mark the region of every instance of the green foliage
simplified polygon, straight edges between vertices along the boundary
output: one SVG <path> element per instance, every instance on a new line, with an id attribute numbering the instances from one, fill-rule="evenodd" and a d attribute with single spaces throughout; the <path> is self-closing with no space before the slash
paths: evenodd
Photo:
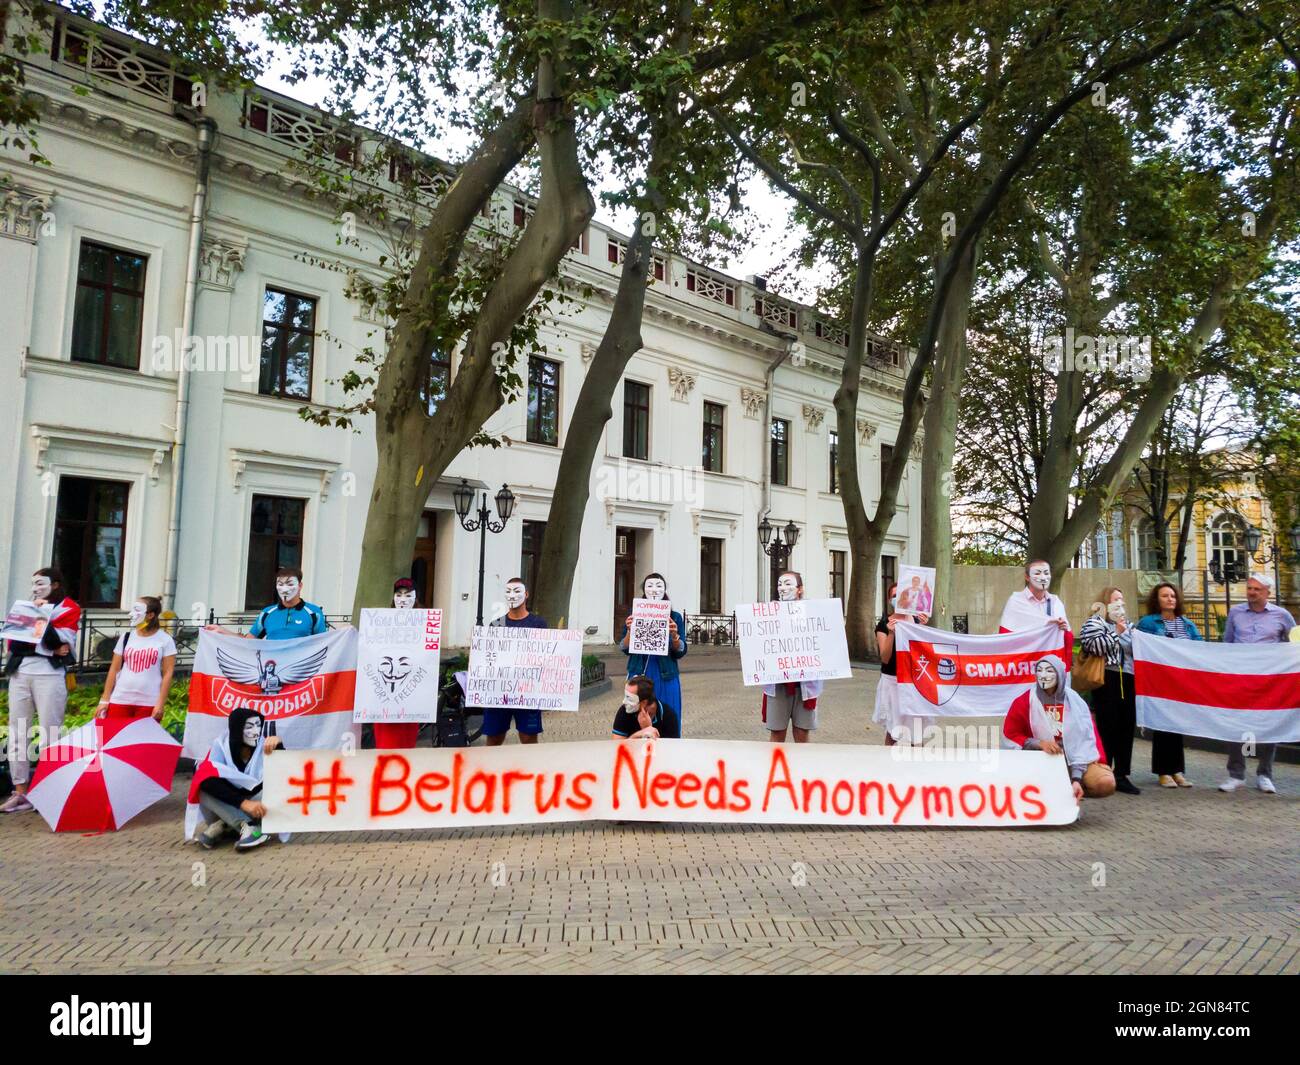
<path id="1" fill-rule="evenodd" d="M 103 691 L 103 683 L 78 686 L 69 692 L 64 722 L 65 730 L 85 724 L 93 718 Z M 161 724 L 174 735 L 179 735 L 183 730 L 187 711 L 189 682 L 187 677 L 175 681 L 169 691 Z M 0 691 L 0 725 L 8 725 L 8 690 Z"/>

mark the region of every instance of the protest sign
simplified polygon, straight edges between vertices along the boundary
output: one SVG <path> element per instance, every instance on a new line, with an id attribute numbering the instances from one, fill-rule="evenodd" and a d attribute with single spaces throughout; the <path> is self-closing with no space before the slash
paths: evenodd
<path id="1" fill-rule="evenodd" d="M 1027 826 L 1072 824 L 1079 814 L 1063 758 L 1036 751 L 935 751 L 918 758 L 917 751 L 858 745 L 793 745 L 713 740 L 629 740 L 451 749 L 367 750 L 344 756 L 328 751 L 278 751 L 265 760 L 265 832 L 290 832 L 454 828 L 599 820 L 742 824 L 866 824 L 892 826 Z"/>
<path id="2" fill-rule="evenodd" d="M 472 632 L 465 704 L 470 707 L 576 711 L 578 707 L 583 633 L 576 629 L 553 630 L 496 626 L 476 626 Z"/>
<path id="3" fill-rule="evenodd" d="M 842 607 L 840 599 L 779 601 L 741 605 L 735 608 L 743 682 L 746 686 L 851 677 Z"/>
<path id="4" fill-rule="evenodd" d="M 652 600 L 637 598 L 633 600 L 633 610 L 629 622 L 629 654 L 664 655 L 668 654 L 669 624 L 671 617 L 670 601 L 666 600 Z"/>
<path id="5" fill-rule="evenodd" d="M 1064 632 L 1055 625 L 1042 625 L 1035 629 L 996 635 L 960 634 L 899 621 L 894 630 L 900 714 L 916 716 L 1005 716 L 1014 700 L 1035 684 L 1034 664 L 1045 655 L 1056 655 L 1065 665 Z"/>
<path id="6" fill-rule="evenodd" d="M 436 722 L 442 623 L 442 611 L 437 609 L 389 609 L 362 609 L 358 636 L 356 698 L 353 719 L 358 722 Z"/>
<path id="7" fill-rule="evenodd" d="M 201 631 L 193 665 L 182 753 L 185 758 L 203 759 L 214 740 L 224 734 L 231 711 L 248 706 L 262 716 L 288 748 L 338 748 L 342 745 L 359 746 L 359 727 L 353 724 L 357 631 L 350 626 L 292 640 L 246 639 L 217 632 Z"/>
<path id="8" fill-rule="evenodd" d="M 935 568 L 906 565 L 901 565 L 898 572 L 895 613 L 916 615 L 921 614 L 929 615 L 933 613 L 933 592 L 936 572 Z"/>
<path id="9" fill-rule="evenodd" d="M 13 603 L 4 620 L 3 626 L 0 630 L 0 640 L 7 640 L 36 644 L 41 639 L 53 610 L 53 606 L 38 607 L 33 602 L 20 600 Z"/>

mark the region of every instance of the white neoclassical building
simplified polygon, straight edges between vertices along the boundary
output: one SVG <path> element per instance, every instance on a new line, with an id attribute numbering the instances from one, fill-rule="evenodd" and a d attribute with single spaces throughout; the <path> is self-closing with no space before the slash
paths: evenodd
<path id="1" fill-rule="evenodd" d="M 40 148 L 53 165 L 32 166 L 23 151 L 0 154 L 0 423 L 7 475 L 0 484 L 0 589 L 11 599 L 26 595 L 32 570 L 54 562 L 90 611 L 119 612 L 136 596 L 163 590 L 169 549 L 177 553 L 175 609 L 182 616 L 238 614 L 270 601 L 276 563 L 301 563 L 307 597 L 334 613 L 349 613 L 375 455 L 369 422 L 352 431 L 306 423 L 299 407 L 343 403 L 339 380 L 367 344 L 382 349 L 383 325 L 355 296 L 349 273 L 378 280 L 384 240 L 360 226 L 361 249 L 339 244 L 335 209 L 311 197 L 294 160 L 302 145 L 327 130 L 330 116 L 265 89 L 209 96 L 200 114 L 185 109 L 193 89 L 164 54 L 68 15 L 59 17 L 48 53 L 28 62 L 28 86 L 40 103 Z M 663 571 L 674 603 L 690 614 L 719 614 L 770 593 L 770 562 L 759 547 L 759 519 L 800 530 L 790 563 L 803 573 L 811 597 L 845 593 L 848 539 L 833 476 L 833 448 L 857 447 L 869 507 L 878 496 L 882 452 L 897 430 L 907 354 L 884 342 L 873 344 L 854 439 L 836 440 L 832 399 L 839 378 L 843 332 L 810 309 L 678 256 L 657 260 L 643 331 L 645 347 L 630 363 L 595 465 L 570 622 L 606 642 L 645 572 Z M 478 536 L 460 529 L 451 494 L 462 478 L 493 493 L 507 483 L 519 502 L 504 531 L 487 538 L 486 601 L 494 602 L 505 579 L 531 570 L 573 404 L 611 309 L 621 251 L 619 234 L 593 223 L 563 268 L 593 294 L 544 333 L 545 352 L 520 369 L 527 393 L 487 423 L 509 446 L 465 451 L 431 489 L 413 567 L 425 603 L 448 609 L 449 642 L 466 643 L 477 591 Z M 885 552 L 884 571 L 917 559 L 920 467 L 916 449 Z M 521 225 L 528 208 L 523 197 L 503 193 L 488 224 Z M 184 378 L 168 353 L 189 334 L 202 356 Z M 172 521 L 177 426 L 184 427 L 183 489 Z"/>

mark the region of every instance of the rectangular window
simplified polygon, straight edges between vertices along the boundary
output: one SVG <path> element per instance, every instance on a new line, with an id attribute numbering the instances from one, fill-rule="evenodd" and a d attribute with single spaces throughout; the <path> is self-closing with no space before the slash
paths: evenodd
<path id="1" fill-rule="evenodd" d="M 889 612 L 889 590 L 897 581 L 897 557 L 890 555 L 882 555 L 880 567 L 881 590 L 880 597 L 882 614 Z"/>
<path id="2" fill-rule="evenodd" d="M 74 308 L 71 356 L 73 360 L 134 369 L 139 369 L 144 292 L 147 256 L 119 250 L 88 241 L 81 241 Z"/>
<path id="3" fill-rule="evenodd" d="M 724 413 L 725 409 L 723 405 L 705 401 L 704 406 L 702 465 L 705 470 L 718 473 L 723 473 L 724 443 Z"/>
<path id="4" fill-rule="evenodd" d="M 846 551 L 832 550 L 830 554 L 830 566 L 829 581 L 830 597 L 840 599 L 842 604 L 846 604 Z"/>
<path id="5" fill-rule="evenodd" d="M 275 589 L 275 572 L 282 567 L 301 567 L 303 535 L 306 501 L 302 499 L 254 494 L 251 513 L 246 578 L 245 609 L 260 609 L 273 600 Z"/>
<path id="6" fill-rule="evenodd" d="M 838 494 L 838 430 L 831 429 L 828 434 L 829 492 Z"/>
<path id="7" fill-rule="evenodd" d="M 519 574 L 528 589 L 533 589 L 539 560 L 543 534 L 546 526 L 546 522 L 525 520 L 522 524 L 522 540 L 520 570 Z"/>
<path id="8" fill-rule="evenodd" d="M 316 299 L 268 287 L 264 294 L 263 319 L 259 392 L 264 395 L 306 400 L 310 398 L 315 327 Z"/>
<path id="9" fill-rule="evenodd" d="M 786 420 L 773 418 L 771 424 L 771 480 L 774 485 L 789 485 L 789 453 L 790 423 Z"/>
<path id="10" fill-rule="evenodd" d="M 554 446 L 558 445 L 560 363 L 531 355 L 529 361 L 526 438 L 531 442 Z"/>
<path id="11" fill-rule="evenodd" d="M 701 537 L 700 577 L 700 612 L 704 614 L 722 614 L 722 563 L 723 541 L 717 538 Z"/>
<path id="12" fill-rule="evenodd" d="M 63 476 L 58 485 L 54 542 L 52 554 L 53 564 L 63 572 L 69 594 L 84 607 L 120 607 L 121 601 L 127 507 L 130 487 L 128 483 Z"/>
<path id="13" fill-rule="evenodd" d="M 639 382 L 625 380 L 623 432 L 623 453 L 624 457 L 646 460 L 648 456 L 649 421 L 650 411 L 650 386 Z"/>

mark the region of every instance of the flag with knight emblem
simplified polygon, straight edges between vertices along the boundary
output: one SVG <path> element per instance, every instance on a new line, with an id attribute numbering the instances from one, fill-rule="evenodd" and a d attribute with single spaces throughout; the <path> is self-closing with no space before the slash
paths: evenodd
<path id="1" fill-rule="evenodd" d="M 245 705 L 258 712 L 288 749 L 339 749 L 345 733 L 351 733 L 359 748 L 359 726 L 353 723 L 358 632 L 349 627 L 297 639 L 273 641 L 243 638 L 204 630 L 200 634 L 189 691 L 189 702 L 182 753 L 186 758 L 203 759 L 214 741 L 226 733 L 226 720 L 232 711 Z"/>
<path id="2" fill-rule="evenodd" d="M 900 621 L 895 627 L 899 714 L 919 716 L 1005 716 L 1013 700 L 1034 685 L 1034 663 L 1051 653 L 1065 661 L 1064 634 L 1057 625 L 1049 623 L 1039 628 L 995 635 L 960 634 Z"/>

